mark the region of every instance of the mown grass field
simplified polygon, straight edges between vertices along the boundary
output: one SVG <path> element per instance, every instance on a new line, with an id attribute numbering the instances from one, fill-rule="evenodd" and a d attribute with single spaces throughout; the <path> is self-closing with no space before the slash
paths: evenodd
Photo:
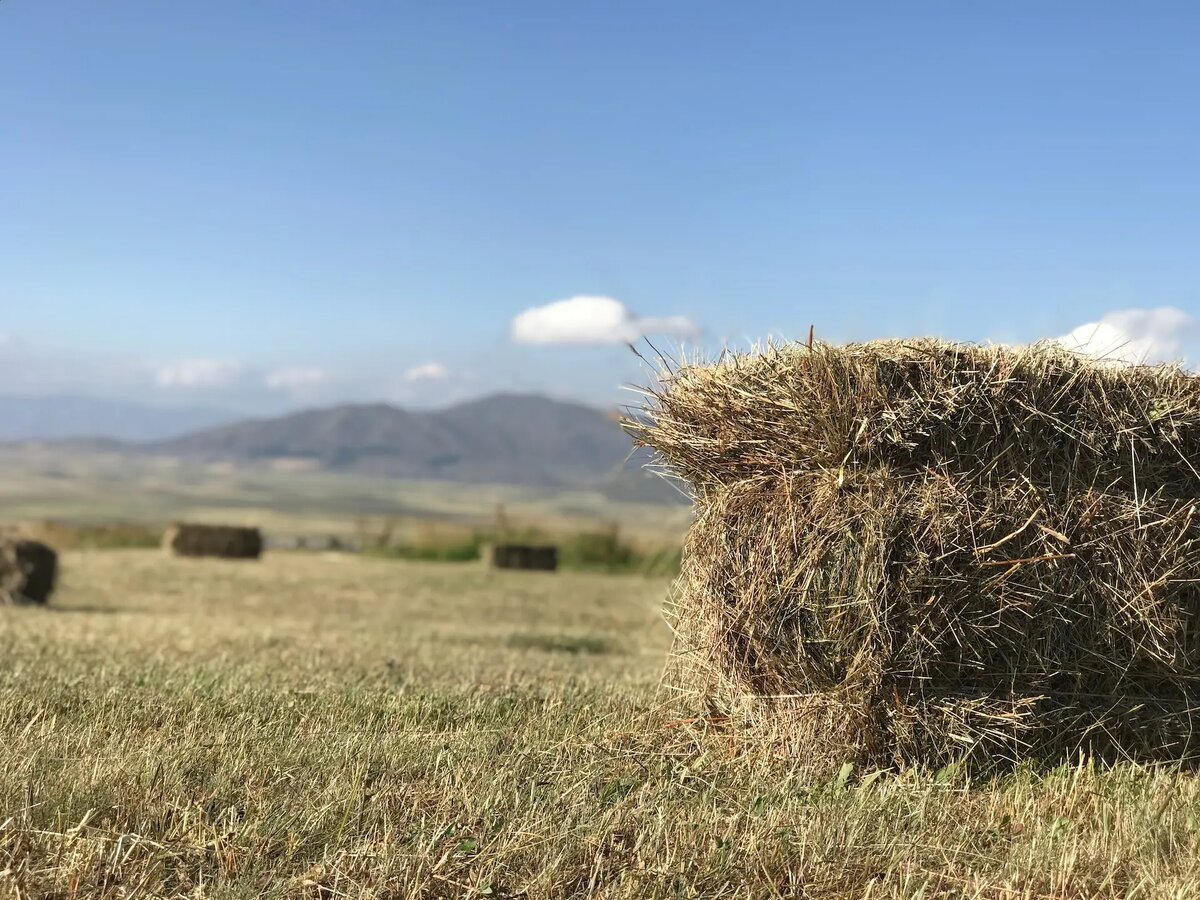
<path id="1" fill-rule="evenodd" d="M 388 523 L 437 527 L 491 525 L 499 508 L 518 525 L 534 525 L 554 531 L 573 531 L 617 523 L 625 535 L 659 540 L 665 535 L 677 540 L 692 516 L 687 503 L 617 502 L 592 490 L 407 480 L 307 470 L 239 467 L 96 451 L 82 452 L 53 447 L 0 446 L 0 525 L 40 519 L 83 522 L 163 523 L 178 518 L 201 522 L 260 526 L 272 537 L 311 536 L 359 537 L 363 528 L 374 534 Z"/>
<path id="2" fill-rule="evenodd" d="M 669 586 L 665 580 L 600 575 L 487 573 L 477 566 L 405 562 L 336 555 L 270 553 L 261 563 L 173 560 L 150 550 L 69 552 L 61 590 L 52 608 L 0 608 L 0 897 L 585 897 L 627 898 L 806 897 L 1200 897 L 1200 793 L 1194 776 L 1127 766 L 1109 770 L 1070 767 L 973 784 L 953 772 L 902 775 L 818 770 L 692 718 L 679 699 L 658 685 L 671 638 L 659 611 Z"/>

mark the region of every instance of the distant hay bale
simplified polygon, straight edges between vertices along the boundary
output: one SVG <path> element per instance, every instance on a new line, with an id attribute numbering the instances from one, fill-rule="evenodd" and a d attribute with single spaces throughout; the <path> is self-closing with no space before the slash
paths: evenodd
<path id="1" fill-rule="evenodd" d="M 489 568 L 547 571 L 556 571 L 558 566 L 558 547 L 549 545 L 532 545 L 509 543 L 486 544 L 482 549 L 482 556 L 485 563 Z"/>
<path id="2" fill-rule="evenodd" d="M 42 542 L 14 537 L 0 538 L 0 602 L 46 604 L 54 589 L 57 576 L 57 554 L 52 548 Z"/>
<path id="3" fill-rule="evenodd" d="M 625 423 L 640 443 L 658 450 L 670 471 L 693 484 L 697 507 L 675 596 L 677 680 L 736 721 L 777 732 L 812 760 L 934 766 L 957 760 L 994 765 L 1092 755 L 1150 760 L 1200 759 L 1200 379 L 1174 367 L 1112 367 L 1045 345 L 1021 349 L 985 348 L 918 339 L 850 345 L 790 345 L 669 372 L 645 415 Z"/>
<path id="4" fill-rule="evenodd" d="M 163 548 L 175 556 L 200 557 L 216 557 L 236 559 L 256 559 L 261 555 L 264 545 L 262 534 L 258 528 L 208 525 L 187 523 L 173 523 L 166 530 L 163 537 Z"/>

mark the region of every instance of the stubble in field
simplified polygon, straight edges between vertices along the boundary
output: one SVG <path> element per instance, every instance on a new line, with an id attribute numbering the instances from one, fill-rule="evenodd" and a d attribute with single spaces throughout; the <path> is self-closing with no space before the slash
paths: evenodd
<path id="1" fill-rule="evenodd" d="M 608 897 L 1200 897 L 1200 794 L 1191 775 L 1129 767 L 1025 772 L 977 785 L 952 772 L 897 776 L 854 771 L 820 772 L 691 719 L 659 682 L 671 637 L 660 613 L 667 581 L 594 575 L 490 574 L 474 566 L 400 563 L 333 555 L 273 554 L 259 563 L 172 560 L 153 551 L 67 553 L 62 592 L 49 610 L 0 608 L 0 896 L 213 897 L 603 896 Z"/>

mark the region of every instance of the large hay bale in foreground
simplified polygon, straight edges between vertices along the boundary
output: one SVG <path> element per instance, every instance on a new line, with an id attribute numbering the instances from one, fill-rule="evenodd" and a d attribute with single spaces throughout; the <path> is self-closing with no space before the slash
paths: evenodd
<path id="1" fill-rule="evenodd" d="M 256 559 L 262 554 L 264 543 L 259 528 L 181 523 L 174 523 L 167 528 L 163 538 L 163 548 L 177 556 L 234 558 L 239 559 Z"/>
<path id="2" fill-rule="evenodd" d="M 57 554 L 50 546 L 37 541 L 13 537 L 0 539 L 0 601 L 7 602 L 45 604 L 55 588 L 57 574 Z"/>
<path id="3" fill-rule="evenodd" d="M 1088 752 L 1102 758 L 1179 759 L 1200 757 L 1200 382 L 1176 367 L 1112 367 L 1045 345 L 1023 349 L 984 348 L 925 341 L 778 347 L 668 374 L 645 418 L 626 426 L 694 487 L 697 510 L 677 591 L 680 679 L 738 720 L 770 726 L 815 760 L 855 759 L 874 765 L 936 765 L 959 759 L 996 764 L 1024 759 L 1053 760 Z"/>
<path id="4" fill-rule="evenodd" d="M 548 545 L 532 545 L 508 543 L 497 543 L 484 546 L 482 554 L 485 563 L 489 568 L 546 571 L 556 571 L 558 566 L 558 550 L 556 546 Z"/>

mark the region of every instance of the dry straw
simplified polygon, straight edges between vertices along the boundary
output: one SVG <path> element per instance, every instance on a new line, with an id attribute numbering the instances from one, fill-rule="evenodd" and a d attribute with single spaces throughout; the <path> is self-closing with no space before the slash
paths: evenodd
<path id="1" fill-rule="evenodd" d="M 557 571 L 559 563 L 557 545 L 537 545 L 506 543 L 484 544 L 481 550 L 481 557 L 487 567 L 495 569 L 512 569 L 546 571 Z"/>
<path id="2" fill-rule="evenodd" d="M 163 535 L 162 546 L 167 552 L 177 556 L 196 557 L 217 557 L 239 559 L 257 559 L 261 554 L 265 545 L 259 528 L 249 527 L 225 526 L 175 522 L 169 525 Z"/>
<path id="3" fill-rule="evenodd" d="M 1013 350 L 919 340 L 848 345 L 794 344 L 666 372 L 644 415 L 626 424 L 640 442 L 659 451 L 670 471 L 692 483 L 697 508 L 675 602 L 681 682 L 731 717 L 776 729 L 815 761 L 853 759 L 872 765 L 938 765 L 960 759 L 990 765 L 1091 756 L 1186 760 L 1200 755 L 1200 515 L 1200 380 L 1175 367 L 1114 367 L 1068 353 L 1051 344 Z"/>
<path id="4" fill-rule="evenodd" d="M 0 535 L 0 604 L 13 603 L 26 603 L 43 604 L 47 603 L 56 585 L 58 566 L 58 556 L 52 548 L 41 542 L 10 536 Z"/>

